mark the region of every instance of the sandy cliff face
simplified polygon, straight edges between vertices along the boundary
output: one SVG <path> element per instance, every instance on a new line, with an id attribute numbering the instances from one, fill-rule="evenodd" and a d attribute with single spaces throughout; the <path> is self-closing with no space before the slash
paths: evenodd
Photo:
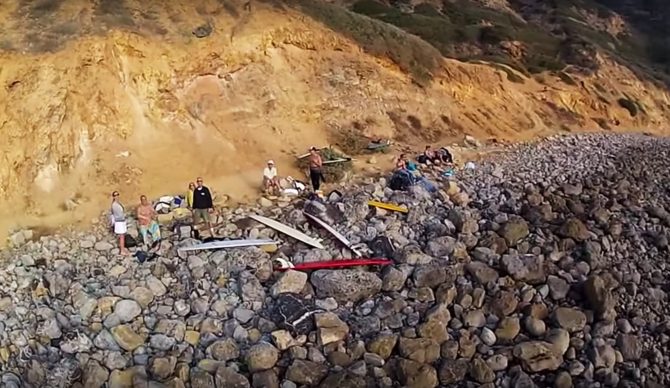
<path id="1" fill-rule="evenodd" d="M 18 214 L 29 213 L 22 223 L 63 222 L 63 218 L 87 220 L 106 203 L 109 191 L 119 188 L 129 203 L 141 192 L 153 195 L 180 190 L 197 175 L 203 175 L 216 190 L 238 199 L 255 193 L 264 159 L 277 159 L 282 172 L 292 172 L 293 156 L 312 144 L 325 144 L 333 133 L 355 127 L 369 136 L 387 136 L 412 145 L 458 138 L 467 133 L 481 138 L 518 139 L 558 130 L 639 129 L 663 131 L 670 115 L 668 91 L 634 75 L 632 71 L 600 56 L 601 70 L 588 77 L 572 75 L 571 82 L 549 74 L 531 79 L 504 68 L 481 64 L 467 64 L 439 57 L 430 82 L 420 87 L 387 57 L 369 55 L 353 41 L 289 7 L 254 2 L 249 10 L 242 2 L 220 1 L 173 2 L 169 10 L 158 2 L 118 2 L 115 8 L 103 0 L 98 2 L 74 1 L 41 1 L 44 10 L 27 5 L 0 5 L 0 21 L 3 26 L 0 56 L 0 198 L 5 229 L 16 223 Z M 634 117 L 617 103 L 622 96 L 638 102 L 641 111 Z M 208 23 L 214 28 L 209 36 L 197 39 L 191 31 Z M 81 205 L 74 211 L 65 209 L 63 203 L 74 198 Z M 522 83 L 508 81 L 510 72 L 522 78 Z"/>

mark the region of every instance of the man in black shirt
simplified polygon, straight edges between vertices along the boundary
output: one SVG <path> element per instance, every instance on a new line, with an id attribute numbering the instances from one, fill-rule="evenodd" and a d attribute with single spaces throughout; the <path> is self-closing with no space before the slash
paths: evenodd
<path id="1" fill-rule="evenodd" d="M 210 236 L 214 237 L 214 234 L 211 222 L 211 217 L 210 215 L 213 211 L 213 200 L 209 189 L 203 185 L 203 179 L 199 176 L 196 181 L 196 188 L 193 194 L 193 213 L 194 223 L 198 224 L 204 221 L 210 233 Z"/>

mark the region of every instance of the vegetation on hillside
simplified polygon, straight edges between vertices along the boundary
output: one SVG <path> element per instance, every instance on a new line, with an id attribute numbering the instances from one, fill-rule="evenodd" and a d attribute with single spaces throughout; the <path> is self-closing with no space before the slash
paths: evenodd
<path id="1" fill-rule="evenodd" d="M 670 73 L 670 20 L 665 16 L 660 16 L 659 29 L 666 34 L 654 34 L 647 28 L 649 35 L 645 36 L 636 28 L 616 36 L 609 32 L 592 26 L 585 14 L 605 20 L 613 15 L 612 7 L 621 11 L 625 15 L 639 15 L 639 10 L 627 9 L 633 1 L 619 0 L 555 0 L 531 2 L 514 0 L 508 1 L 516 13 L 487 8 L 477 2 L 466 0 L 445 0 L 439 8 L 427 3 L 417 5 L 412 8 L 408 2 L 394 2 L 394 6 L 380 0 L 358 0 L 351 7 L 352 11 L 387 23 L 419 37 L 438 49 L 442 55 L 466 61 L 479 60 L 505 64 L 527 75 L 547 71 L 557 72 L 565 79 L 564 69 L 569 65 L 588 72 L 597 69 L 596 52 L 600 50 L 630 64 L 654 67 Z M 659 1 L 652 0 L 645 2 L 649 20 L 653 20 L 652 9 L 670 8 Z M 511 76 L 518 82 L 517 75 Z"/>
<path id="2" fill-rule="evenodd" d="M 475 0 L 448 0 L 425 2 L 413 0 L 349 0 L 342 2 L 328 2 L 321 0 L 255 0 L 279 9 L 294 8 L 359 43 L 366 52 L 376 56 L 389 58 L 410 75 L 417 84 L 426 85 L 433 77 L 442 56 L 467 61 L 483 61 L 505 72 L 511 81 L 521 83 L 531 74 L 552 71 L 568 82 L 567 67 L 587 72 L 597 69 L 596 52 L 606 52 L 640 73 L 653 76 L 670 84 L 670 0 L 506 0 L 509 8 L 497 9 L 487 7 Z M 156 3 L 133 8 L 128 0 L 98 0 L 92 7 L 91 20 L 83 23 L 54 15 L 67 11 L 66 0 L 25 0 L 20 2 L 12 16 L 12 30 L 23 31 L 22 38 L 0 37 L 0 51 L 52 52 L 61 49 L 66 42 L 76 37 L 93 33 L 105 33 L 112 28 L 128 29 L 138 33 L 166 35 L 169 31 L 190 37 L 191 32 L 178 23 L 179 15 Z M 194 9 L 206 19 L 222 11 L 239 18 L 239 10 L 232 0 L 218 0 L 218 6 L 209 10 L 201 4 L 194 4 Z M 606 26 L 618 18 L 626 22 L 624 31 L 613 31 Z M 349 4 L 348 8 L 337 4 Z"/>
<path id="3" fill-rule="evenodd" d="M 356 41 L 368 54 L 387 57 L 393 61 L 402 69 L 410 74 L 417 83 L 422 85 L 432 80 L 434 70 L 439 66 L 441 54 L 429 42 L 407 34 L 403 30 L 392 25 L 357 14 L 339 6 L 319 1 L 309 0 L 296 0 L 291 3 L 299 7 L 302 12 L 321 22 L 330 28 Z"/>

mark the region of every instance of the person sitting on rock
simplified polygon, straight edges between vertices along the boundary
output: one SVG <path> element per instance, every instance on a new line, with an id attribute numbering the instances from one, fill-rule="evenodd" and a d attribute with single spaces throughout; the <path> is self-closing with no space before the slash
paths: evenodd
<path id="1" fill-rule="evenodd" d="M 137 215 L 140 233 L 145 244 L 152 245 L 161 238 L 159 225 L 155 219 L 156 213 L 152 205 L 148 201 L 146 195 L 141 195 L 140 200 L 140 204 L 137 209 Z M 148 233 L 153 238 L 150 242 L 148 239 Z"/>
<path id="2" fill-rule="evenodd" d="M 439 164 L 440 160 L 435 151 L 433 151 L 430 145 L 425 145 L 425 149 L 423 154 L 428 162 L 435 164 Z"/>
<path id="3" fill-rule="evenodd" d="M 271 192 L 277 195 L 280 193 L 281 189 L 279 181 L 278 173 L 273 160 L 269 160 L 266 167 L 263 172 L 263 185 L 266 192 Z"/>
<path id="4" fill-rule="evenodd" d="M 407 154 L 401 153 L 395 163 L 395 171 L 407 170 L 408 167 L 407 164 L 408 161 L 406 155 Z"/>

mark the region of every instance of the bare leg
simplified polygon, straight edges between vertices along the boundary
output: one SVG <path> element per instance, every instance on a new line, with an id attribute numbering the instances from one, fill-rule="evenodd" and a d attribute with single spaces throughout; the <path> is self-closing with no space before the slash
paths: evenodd
<path id="1" fill-rule="evenodd" d="M 126 235 L 122 234 L 120 235 L 119 236 L 119 243 L 120 251 L 122 255 L 127 255 L 130 253 L 128 249 L 125 246 L 125 236 Z"/>

